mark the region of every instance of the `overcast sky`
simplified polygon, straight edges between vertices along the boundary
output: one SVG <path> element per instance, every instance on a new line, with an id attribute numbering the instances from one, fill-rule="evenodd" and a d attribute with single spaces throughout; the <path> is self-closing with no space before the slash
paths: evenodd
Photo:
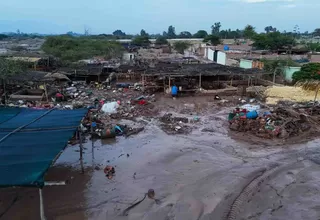
<path id="1" fill-rule="evenodd" d="M 14 32 L 19 28 L 21 32 L 30 33 L 35 32 L 39 33 L 52 34 L 65 33 L 69 31 L 84 33 L 85 28 L 89 29 L 91 34 L 110 33 L 117 29 L 133 34 L 139 33 L 141 29 L 145 29 L 149 33 L 161 33 L 171 25 L 175 27 L 177 32 L 188 30 L 193 33 L 200 29 L 210 30 L 211 25 L 215 22 L 220 21 L 224 30 L 228 28 L 235 29 L 237 28 L 242 29 L 245 25 L 250 24 L 257 28 L 257 31 L 263 31 L 265 27 L 271 25 L 281 30 L 292 31 L 295 25 L 299 25 L 301 32 L 312 31 L 320 25 L 318 18 L 318 14 L 320 10 L 320 0 L 56 0 L 52 1 L 34 0 L 0 0 L 0 32 Z"/>

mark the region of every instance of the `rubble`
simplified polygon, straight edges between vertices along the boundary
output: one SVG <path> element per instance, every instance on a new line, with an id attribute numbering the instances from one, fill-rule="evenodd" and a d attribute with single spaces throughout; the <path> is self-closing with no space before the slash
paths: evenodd
<path id="1" fill-rule="evenodd" d="M 292 137 L 296 137 L 305 133 L 310 132 L 317 130 L 317 124 L 307 115 L 293 109 L 276 108 L 274 111 L 260 111 L 260 114 L 255 110 L 251 112 L 244 108 L 236 108 L 233 112 L 229 113 L 229 126 L 230 130 L 234 131 L 243 132 L 247 132 L 258 137 L 263 138 L 271 139 L 272 138 L 279 138 L 286 139 Z M 252 112 L 257 112 L 256 116 L 249 118 L 248 115 L 252 114 Z"/>

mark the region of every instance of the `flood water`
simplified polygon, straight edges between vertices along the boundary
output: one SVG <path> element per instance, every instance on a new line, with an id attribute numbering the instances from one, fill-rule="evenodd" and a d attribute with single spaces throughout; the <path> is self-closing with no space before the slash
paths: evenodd
<path id="1" fill-rule="evenodd" d="M 144 131 L 128 138 L 120 137 L 114 140 L 95 141 L 92 148 L 92 142 L 88 140 L 84 145 L 84 171 L 82 175 L 79 157 L 79 146 L 69 146 L 49 171 L 46 177 L 47 181 L 68 181 L 67 186 L 49 186 L 44 188 L 43 192 L 44 196 L 45 214 L 47 219 L 72 220 L 81 219 L 104 220 L 109 219 L 122 220 L 185 220 L 232 219 L 223 215 L 231 209 L 233 201 L 248 184 L 254 175 L 261 169 L 268 169 L 273 166 L 277 166 L 281 168 L 262 184 L 254 196 L 244 203 L 234 219 L 320 219 L 320 168 L 318 164 L 320 160 L 319 139 L 303 144 L 279 147 L 252 145 L 231 139 L 226 128 L 223 124 L 224 112 L 220 112 L 202 118 L 200 125 L 195 127 L 191 134 L 183 135 L 167 135 L 154 120 L 147 120 Z M 11 220 L 19 219 L 30 220 L 40 219 L 38 190 L 30 188 L 12 188 L 0 190 L 0 214 L 4 213 L 0 218 Z M 124 215 L 123 211 L 132 204 L 142 199 L 149 189 L 155 189 L 155 200 L 147 198 L 131 209 Z M 106 165 L 114 166 L 116 171 L 112 180 L 106 177 L 103 170 Z M 202 132 L 203 128 L 210 128 L 210 132 Z"/>

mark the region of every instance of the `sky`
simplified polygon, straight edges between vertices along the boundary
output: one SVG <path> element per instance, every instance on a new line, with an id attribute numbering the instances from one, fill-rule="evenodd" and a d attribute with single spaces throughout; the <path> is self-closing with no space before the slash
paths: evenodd
<path id="1" fill-rule="evenodd" d="M 205 30 L 210 31 L 210 26 L 216 22 L 221 22 L 222 29 L 242 29 L 248 24 L 253 25 L 259 33 L 265 30 L 264 28 L 271 25 L 282 31 L 293 31 L 295 25 L 299 26 L 301 32 L 312 31 L 319 26 L 317 17 L 320 7 L 320 0 L 56 0 L 52 1 L 34 0 L 0 0 L 0 32 L 16 32 L 19 28 L 20 32 L 29 33 L 54 34 L 61 34 L 71 31 L 79 33 L 84 33 L 84 29 L 88 29 L 90 34 L 112 33 L 115 30 L 119 29 L 129 34 L 139 34 L 141 29 L 145 29 L 149 33 L 161 33 L 167 30 L 169 25 L 173 25 L 176 29 L 176 32 L 187 31 L 194 33 L 200 30 Z"/>

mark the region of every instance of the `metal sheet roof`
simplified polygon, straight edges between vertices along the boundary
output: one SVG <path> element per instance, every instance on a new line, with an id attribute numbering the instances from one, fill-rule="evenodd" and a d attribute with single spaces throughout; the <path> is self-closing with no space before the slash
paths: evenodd
<path id="1" fill-rule="evenodd" d="M 15 186 L 33 186 L 42 187 L 44 184 L 44 175 L 60 152 L 64 149 L 68 141 L 74 134 L 82 118 L 86 115 L 87 109 L 67 110 L 58 110 L 54 109 L 48 110 L 23 109 L 19 108 L 0 108 L 0 176 L 0 187 Z"/>

